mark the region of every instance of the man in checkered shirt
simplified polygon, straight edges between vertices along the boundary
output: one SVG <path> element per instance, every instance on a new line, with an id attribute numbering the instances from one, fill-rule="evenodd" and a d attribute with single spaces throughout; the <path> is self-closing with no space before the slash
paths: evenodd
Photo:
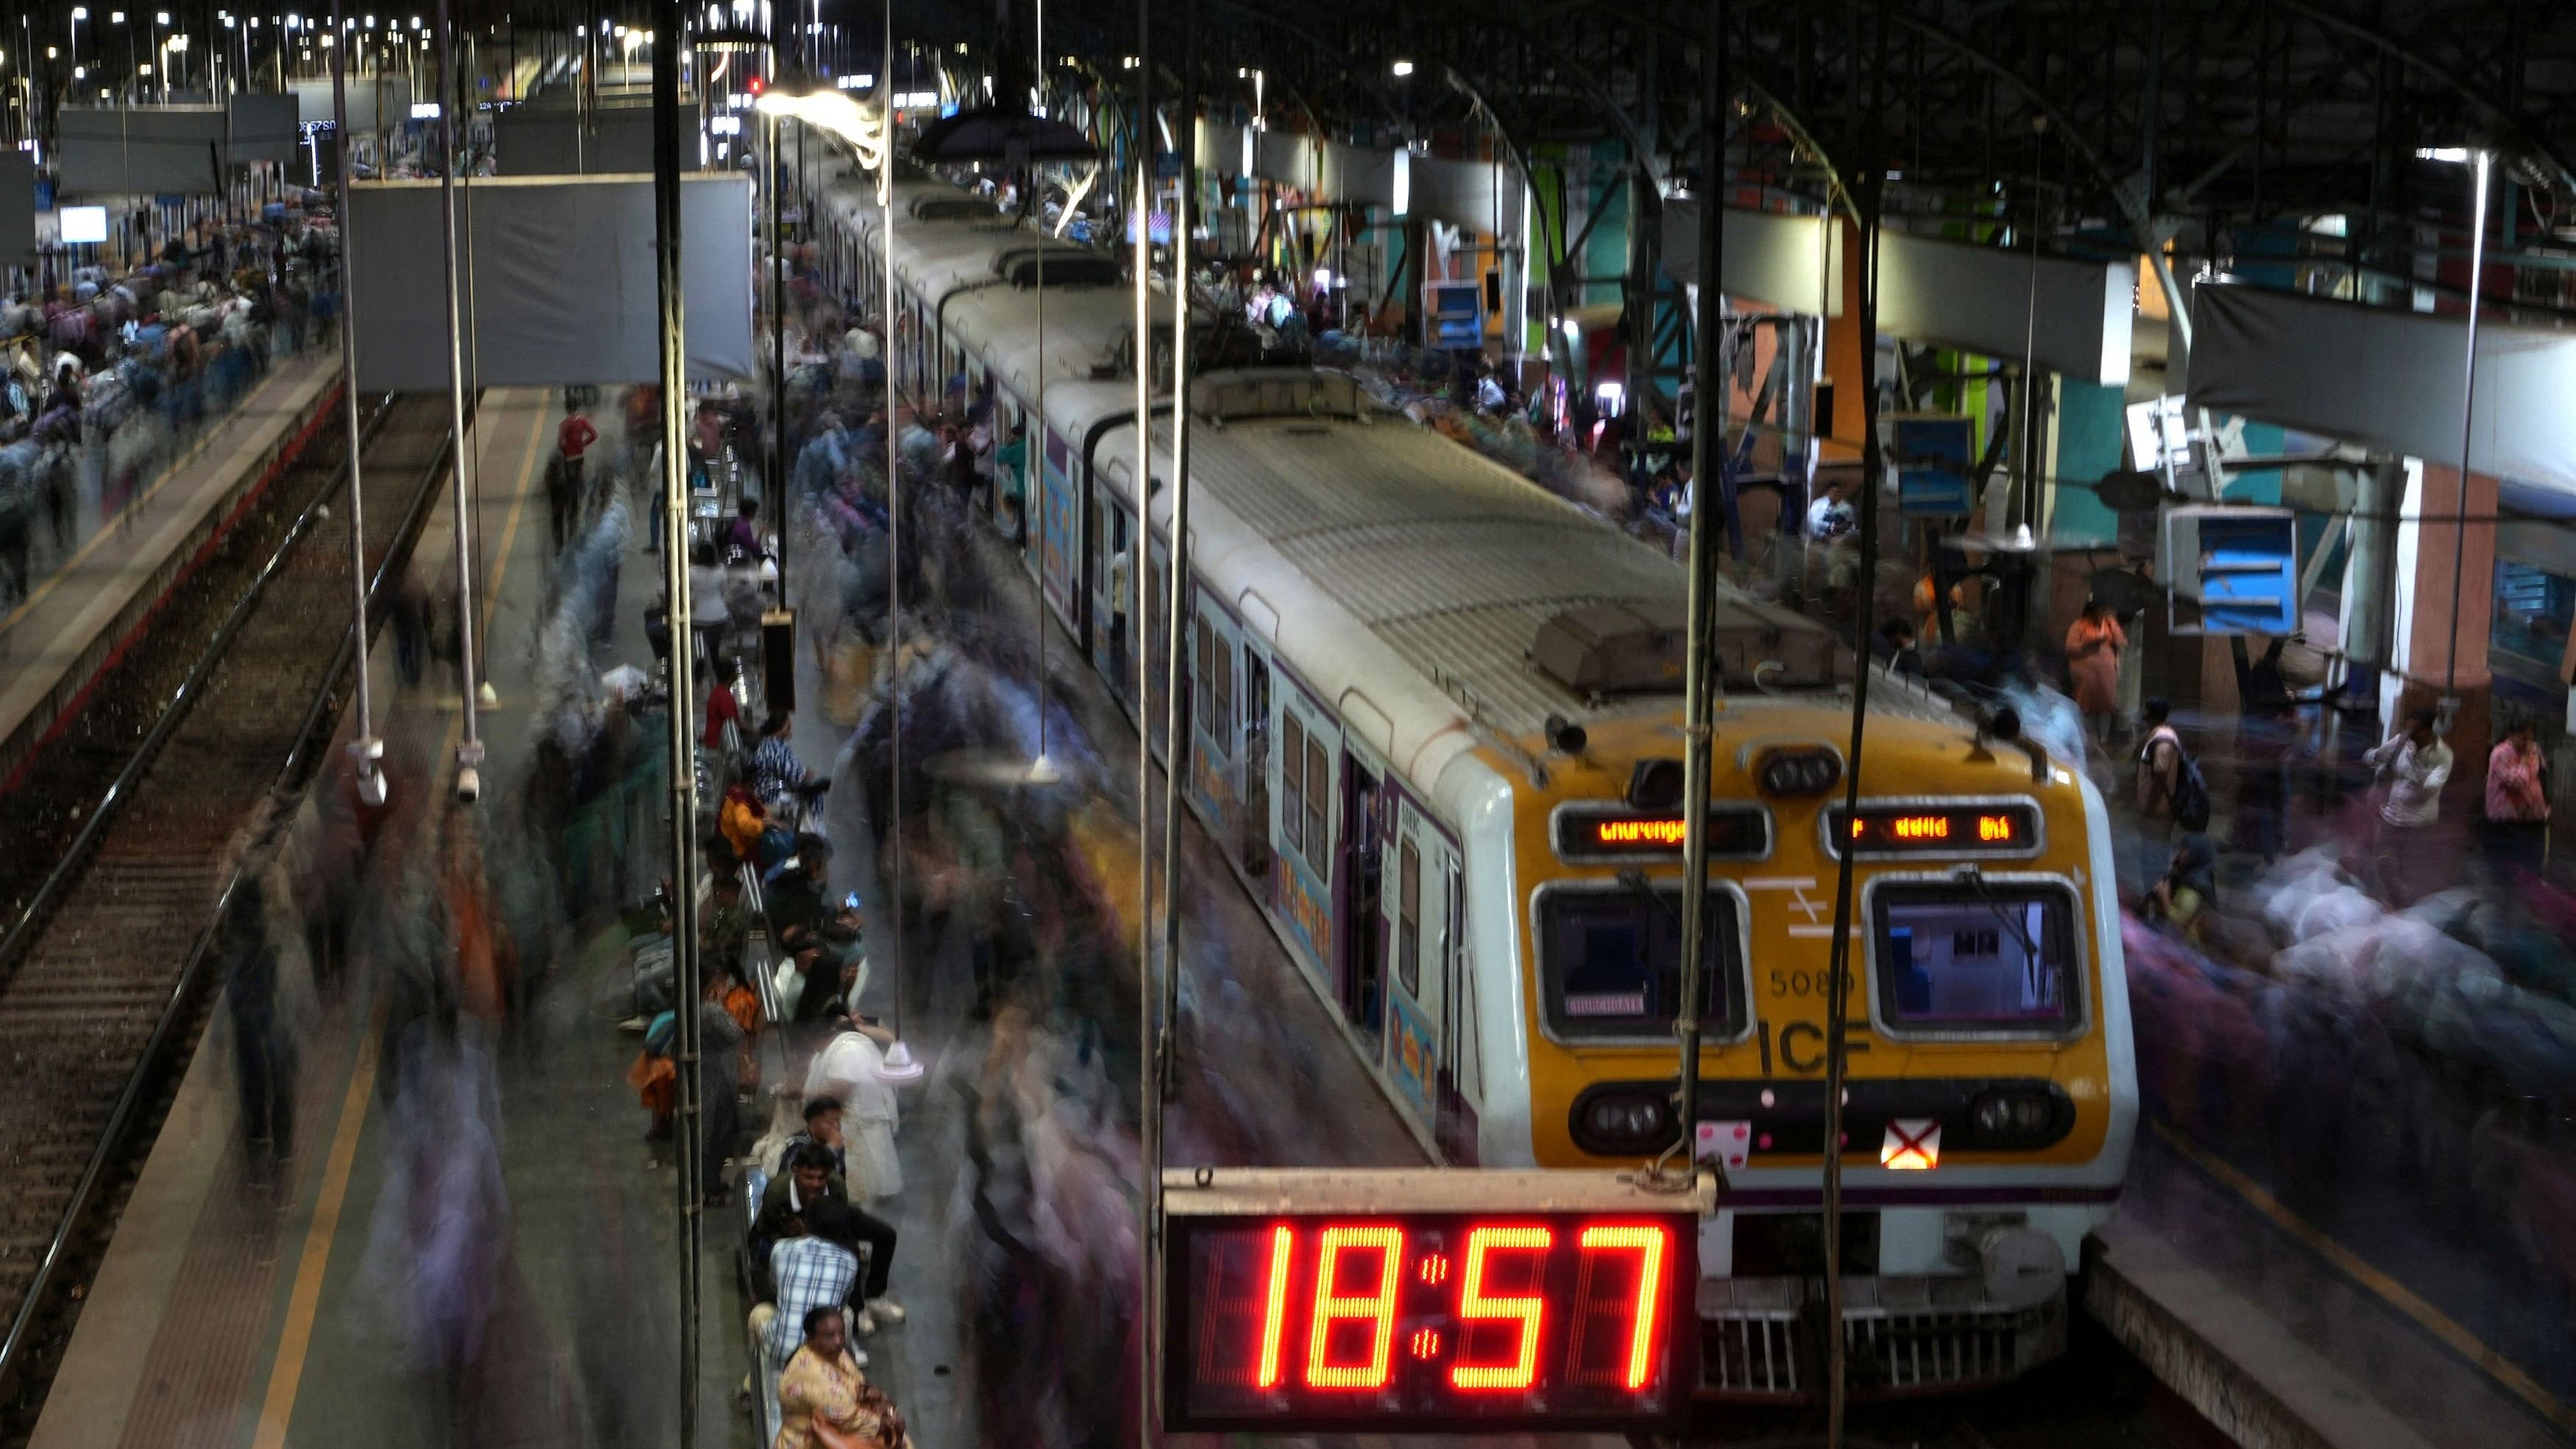
<path id="1" fill-rule="evenodd" d="M 776 1289 L 775 1302 L 753 1309 L 752 1330 L 763 1335 L 773 1366 L 783 1366 L 803 1342 L 806 1314 L 816 1307 L 842 1308 L 848 1302 L 859 1278 L 854 1211 L 843 1201 L 825 1198 L 804 1204 L 800 1213 L 804 1234 L 783 1239 L 772 1250 L 771 1263 Z M 868 1362 L 867 1355 L 852 1348 L 861 1368 Z"/>

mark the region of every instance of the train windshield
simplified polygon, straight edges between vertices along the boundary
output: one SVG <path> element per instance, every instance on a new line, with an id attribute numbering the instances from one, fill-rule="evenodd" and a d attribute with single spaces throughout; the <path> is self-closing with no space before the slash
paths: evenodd
<path id="1" fill-rule="evenodd" d="M 2078 1023 L 2081 1003 L 2075 968 L 2074 902 L 2068 892 L 2058 886 L 1989 882 L 1973 873 L 1947 882 L 1882 886 L 1873 894 L 1878 1001 L 1882 1017 L 1891 1027 L 2058 1034 Z"/>
<path id="2" fill-rule="evenodd" d="M 1647 894 L 1641 889 L 1559 889 L 1543 895 L 1539 910 L 1541 967 L 1549 1027 L 1562 1038 L 1650 1038 L 1666 1036 L 1679 1006 L 1681 941 L 1680 889 L 1676 884 Z M 1712 1035 L 1734 1036 L 1742 1024 L 1740 950 L 1734 900 L 1721 890 L 1706 893 L 1702 997 L 1704 1026 Z"/>

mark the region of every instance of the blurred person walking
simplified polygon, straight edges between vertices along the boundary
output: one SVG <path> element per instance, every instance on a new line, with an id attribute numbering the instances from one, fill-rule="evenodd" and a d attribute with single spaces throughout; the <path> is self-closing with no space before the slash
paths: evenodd
<path id="1" fill-rule="evenodd" d="M 2186 769 L 2197 777 L 2177 729 L 2170 723 L 2171 703 L 2159 695 L 2146 700 L 2142 712 L 2148 732 L 2135 759 L 2135 803 L 2139 819 L 2138 842 L 2129 873 L 2143 892 L 2162 875 L 2183 795 Z"/>
<path id="2" fill-rule="evenodd" d="M 2501 875 L 2514 871 L 2540 872 L 2545 868 L 2549 842 L 2548 764 L 2537 743 L 2535 723 L 2527 715 L 2515 718 L 2489 756 L 2485 798 L 2485 820 L 2481 840 L 2489 868 Z"/>
<path id="3" fill-rule="evenodd" d="M 903 1192 L 904 1181 L 894 1139 L 900 1118 L 895 1091 L 876 1073 L 895 1040 L 893 1033 L 871 1022 L 845 1016 L 837 1021 L 838 1032 L 815 1057 L 805 1083 L 809 1113 L 816 1102 L 832 1102 L 837 1109 L 831 1129 L 861 1198 L 870 1205 L 882 1203 Z"/>

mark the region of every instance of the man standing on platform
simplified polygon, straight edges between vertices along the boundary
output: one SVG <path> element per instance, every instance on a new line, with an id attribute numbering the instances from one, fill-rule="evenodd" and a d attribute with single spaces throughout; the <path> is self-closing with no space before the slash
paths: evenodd
<path id="1" fill-rule="evenodd" d="M 2415 888 L 2434 863 L 2423 858 L 2431 830 L 2438 823 L 2441 791 L 2453 770 L 2453 753 L 2435 732 L 2438 712 L 2430 706 L 2419 706 L 2407 713 L 2405 727 L 2363 757 L 2388 784 L 2382 804 L 2374 854 L 2383 897 L 2394 908 L 2410 904 L 2419 892 Z"/>
<path id="2" fill-rule="evenodd" d="M 568 390 L 564 405 L 565 415 L 558 429 L 558 454 L 555 468 L 548 471 L 549 497 L 555 548 L 559 551 L 578 529 L 586 514 L 584 480 L 585 454 L 599 434 Z"/>

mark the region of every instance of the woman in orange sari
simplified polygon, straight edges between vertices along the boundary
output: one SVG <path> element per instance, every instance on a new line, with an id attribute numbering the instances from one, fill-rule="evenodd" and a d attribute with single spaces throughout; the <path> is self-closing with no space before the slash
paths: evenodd
<path id="1" fill-rule="evenodd" d="M 2090 735 L 2106 741 L 2118 708 L 2119 652 L 2126 647 L 2125 633 L 2100 599 L 2088 599 L 2079 618 L 2071 625 L 2064 643 L 2073 695 Z"/>

